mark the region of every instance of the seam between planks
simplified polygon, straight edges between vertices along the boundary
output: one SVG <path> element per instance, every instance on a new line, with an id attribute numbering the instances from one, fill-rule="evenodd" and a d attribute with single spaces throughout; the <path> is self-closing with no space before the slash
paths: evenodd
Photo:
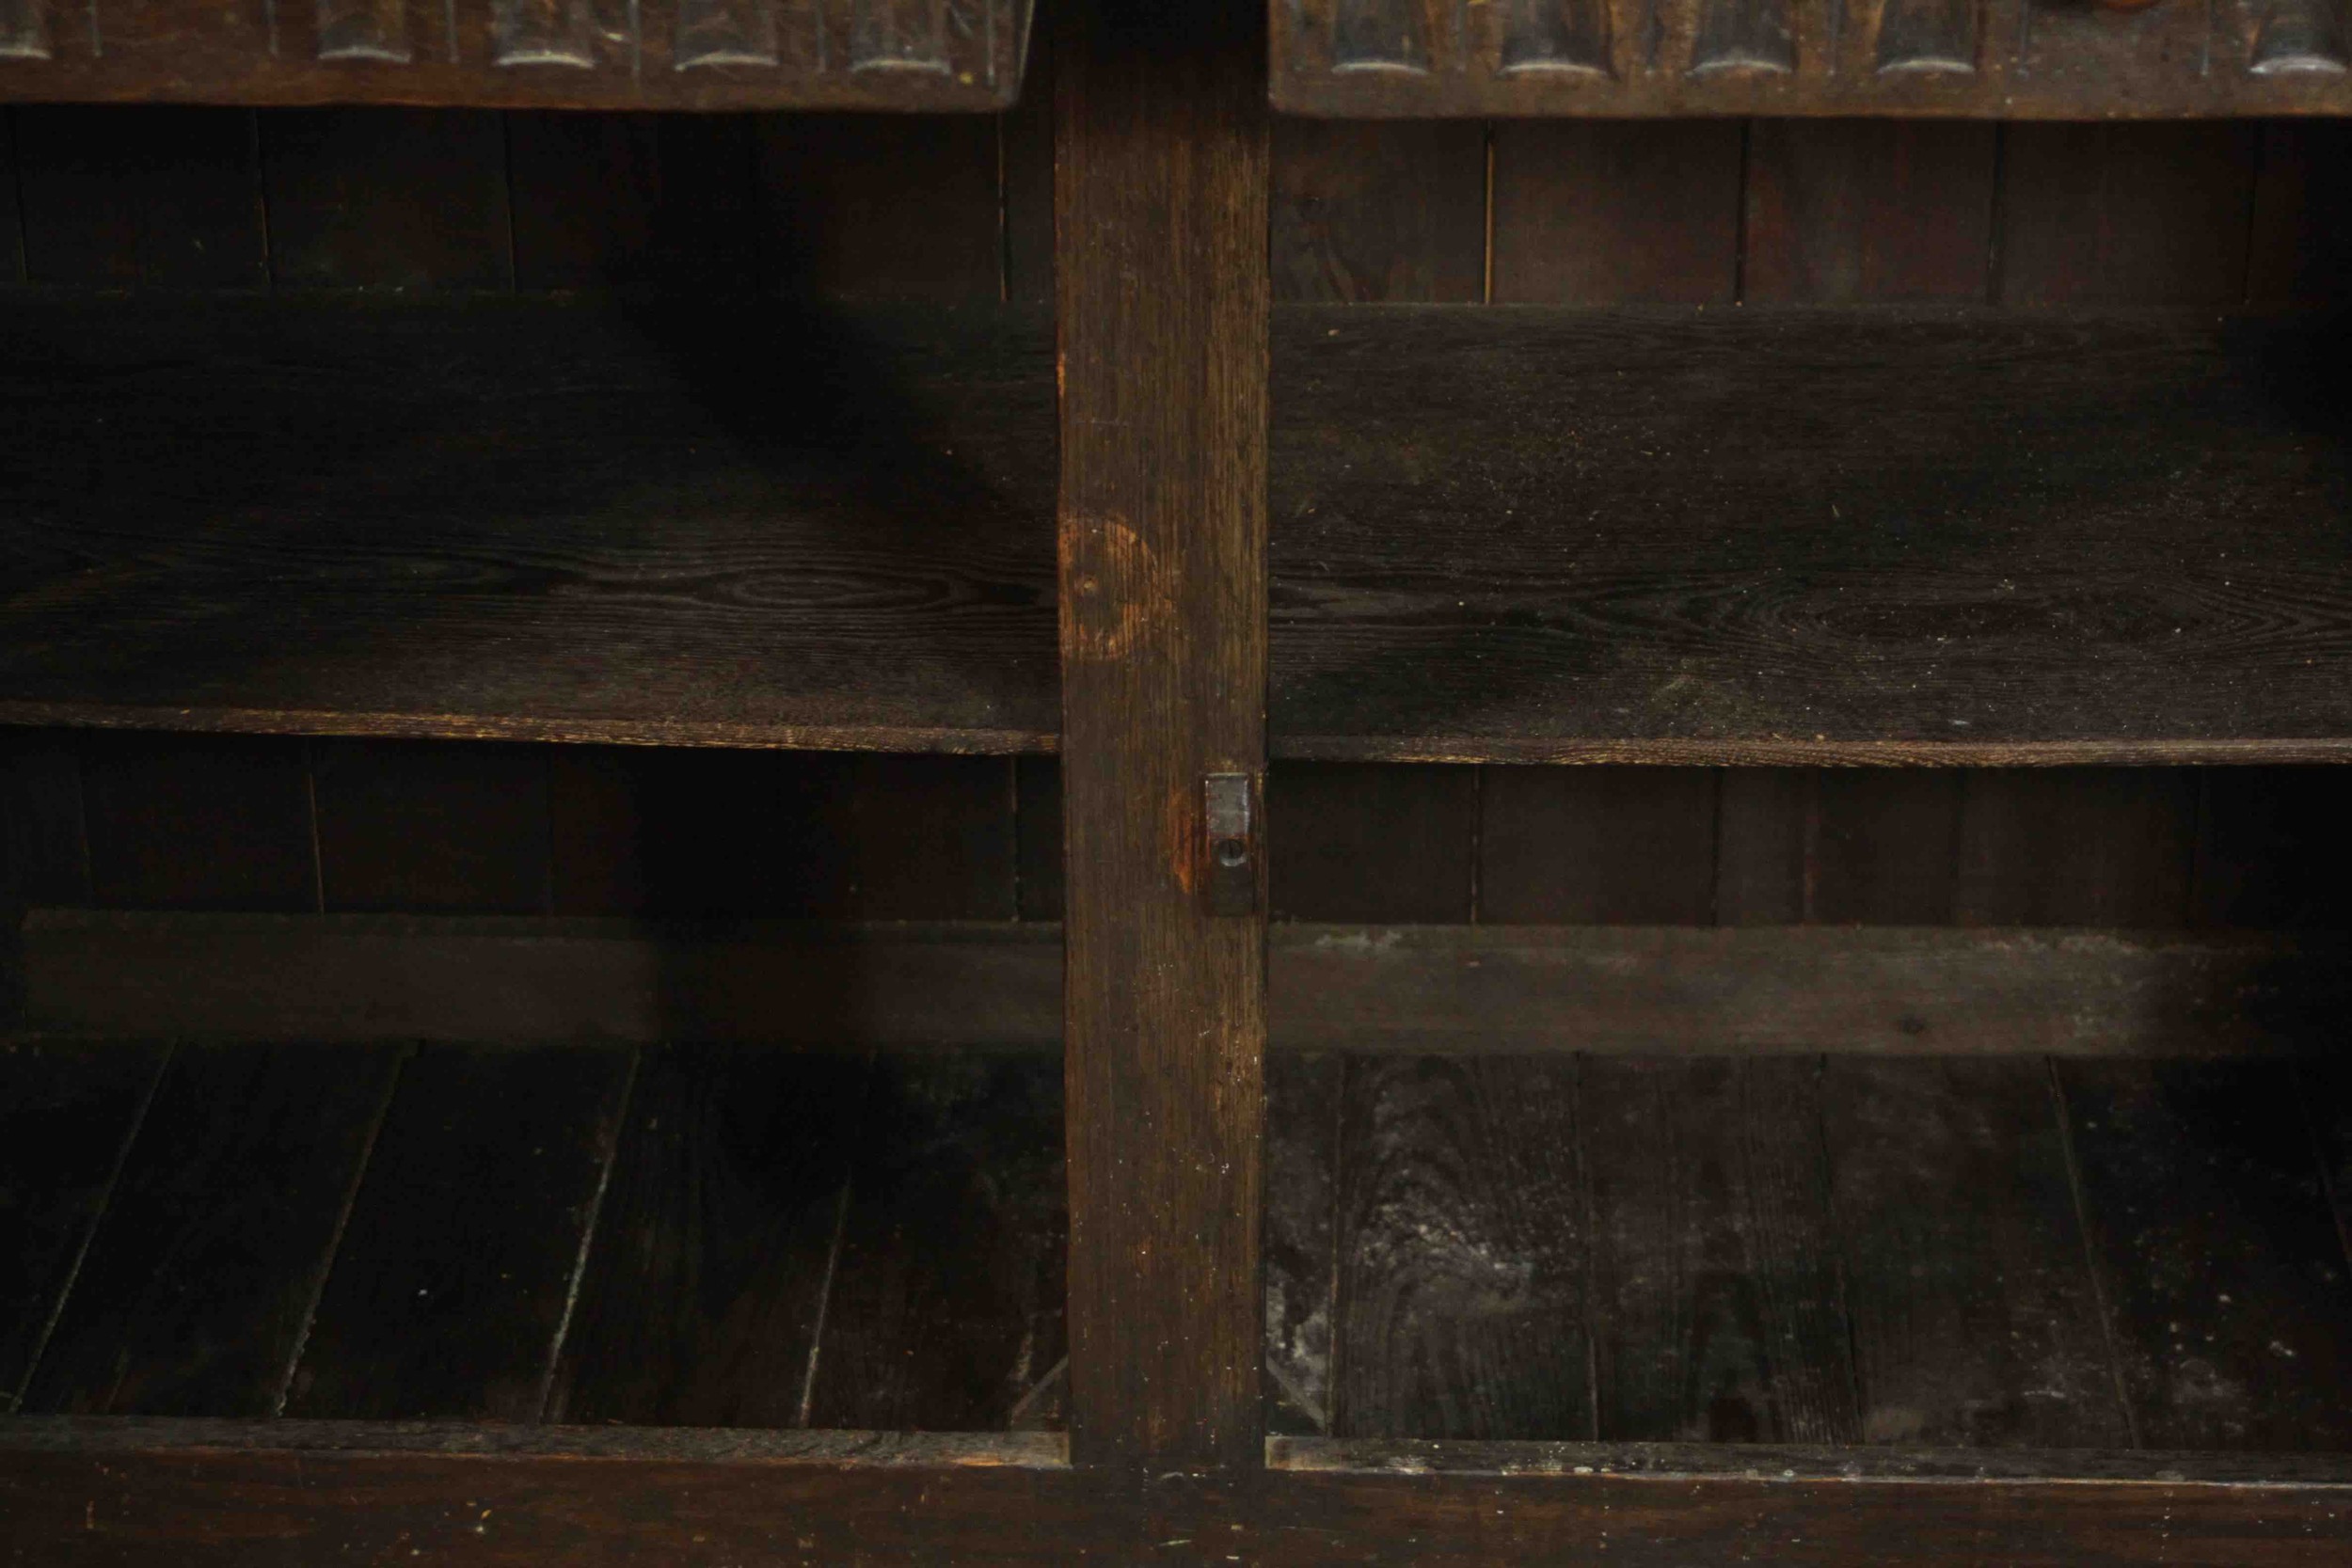
<path id="1" fill-rule="evenodd" d="M 2352 1268 L 2352 1223 L 2348 1223 L 2344 1195 L 2338 1188 L 2328 1148 L 2312 1108 L 2313 1097 L 2304 1080 L 2304 1069 L 2298 1063 L 2288 1063 L 2289 1082 L 2295 1092 L 2319 1177 L 2322 1192 L 2336 1227 L 2339 1246 L 2347 1268 Z"/>
<path id="2" fill-rule="evenodd" d="M 583 1223 L 560 1316 L 551 1340 L 534 1407 L 538 1423 L 546 1422 L 568 1334 L 600 1225 L 602 1210 L 626 1133 L 644 1053 L 643 1049 L 632 1049 Z"/>
<path id="3" fill-rule="evenodd" d="M 821 1278 L 795 1423 L 801 1429 L 809 1428 L 832 1293 L 842 1254 L 854 1181 L 854 1168 L 845 1171 L 836 1197 L 836 1210 L 824 1272 Z"/>
<path id="4" fill-rule="evenodd" d="M 2145 1449 L 2137 1413 L 2129 1396 L 2109 1294 L 2095 1247 L 2090 1218 L 2072 1123 L 2071 1109 L 2056 1057 L 2043 1058 L 2052 1111 L 2057 1120 L 2074 1212 L 2095 1309 L 2098 1313 L 2114 1395 L 2119 1402 L 2131 1448 Z"/>
<path id="5" fill-rule="evenodd" d="M 109 1211 L 116 1188 L 165 1076 L 176 1056 L 177 1045 L 166 1046 L 116 1153 L 98 1203 L 82 1234 L 71 1264 L 31 1349 L 21 1382 L 7 1400 L 7 1412 L 12 1415 L 19 1412 L 73 1290 L 100 1226 Z"/>
<path id="6" fill-rule="evenodd" d="M 403 1050 L 393 1064 L 339 1211 L 322 1266 L 318 1270 L 294 1342 L 271 1402 L 270 1416 L 282 1418 L 315 1323 L 316 1314 L 339 1258 L 348 1225 L 371 1165 L 376 1145 L 417 1048 L 412 1045 Z"/>

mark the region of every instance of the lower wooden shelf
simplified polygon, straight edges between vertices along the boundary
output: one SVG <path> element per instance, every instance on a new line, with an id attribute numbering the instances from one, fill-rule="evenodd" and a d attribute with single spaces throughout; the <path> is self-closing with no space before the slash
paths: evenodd
<path id="1" fill-rule="evenodd" d="M 26 1562 L 534 1561 L 571 1551 L 615 1562 L 752 1553 L 783 1561 L 1425 1563 L 1716 1560 L 1948 1562 L 1957 1548 L 2002 1563 L 2335 1564 L 2352 1543 L 2352 1283 L 2335 1197 L 2352 1185 L 2352 1080 L 2335 1060 L 1284 1053 L 1271 1064 L 1266 1231 L 1268 1467 L 1250 1476 L 1131 1477 L 1069 1469 L 1058 1434 L 1064 1246 L 1058 1060 L 1034 1050 L 876 1055 L 745 1046 L 150 1044 L 21 1038 L 0 1051 L 0 1256 L 15 1259 L 0 1321 L 0 1372 L 20 1408 L 0 1419 L 0 1550 Z"/>

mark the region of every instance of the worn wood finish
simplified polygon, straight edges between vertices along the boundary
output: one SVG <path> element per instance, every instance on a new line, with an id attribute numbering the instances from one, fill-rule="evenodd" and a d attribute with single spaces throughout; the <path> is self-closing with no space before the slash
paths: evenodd
<path id="1" fill-rule="evenodd" d="M 24 1399 L 24 1409 L 47 1412 L 237 1416 L 275 1415 L 401 1061 L 396 1049 L 321 1053 L 292 1047 L 218 1045 L 180 1047 L 164 1074 Z"/>
<path id="2" fill-rule="evenodd" d="M 442 8 L 380 0 L 330 0 L 220 13 L 183 0 L 94 0 L 71 9 L 14 1 L 0 16 L 0 95 L 12 100 L 131 100 L 262 104 L 344 103 L 680 109 L 822 107 L 937 111 L 998 110 L 1017 97 L 1029 21 L 1029 0 L 955 0 L 923 5 L 883 0 L 786 0 L 772 8 L 713 0 L 590 1 L 563 5 L 523 0 L 468 0 Z"/>
<path id="3" fill-rule="evenodd" d="M 2019 762 L 2341 758 L 2351 715 L 2333 647 L 2352 599 L 2330 453 L 2344 439 L 2333 329 L 1959 312 L 1640 312 L 1299 309 L 1283 313 L 1277 363 L 1273 736 L 1281 755 L 1474 760 Z M 1457 454 L 1478 453 L 1472 484 Z"/>
<path id="4" fill-rule="evenodd" d="M 1843 1303 L 1836 1270 L 1820 1154 L 1818 1060 L 1744 1061 L 1717 1058 L 1668 1063 L 1592 1060 L 1583 1063 L 1581 1098 L 1592 1191 L 1592 1301 L 1597 1434 L 1605 1439 L 1852 1443 L 1860 1436 Z"/>
<path id="5" fill-rule="evenodd" d="M 924 1061 L 881 1063 L 848 1179 L 803 1424 L 824 1428 L 951 1431 L 1002 1429 L 1022 1401 L 1064 1355 L 1066 1206 L 1059 1064 L 1047 1060 L 962 1055 Z"/>
<path id="6" fill-rule="evenodd" d="M 1274 102 L 1287 112 L 1350 117 L 1488 116 L 1863 115 L 2065 119 L 2343 113 L 2351 103 L 2352 31 L 2331 0 L 2297 0 L 2264 7 L 2200 3 L 2074 8 L 2037 0 L 1993 0 L 1979 7 L 1922 0 L 1673 0 L 1649 8 L 1629 0 L 1517 0 L 1481 7 L 1447 0 L 1270 0 Z"/>
<path id="7" fill-rule="evenodd" d="M 1038 322 L 990 309 L 838 314 L 777 304 L 708 309 L 517 298 L 108 301 L 34 293 L 0 305 L 7 358 L 7 545 L 0 547 L 0 720 L 199 729 L 1006 752 L 1049 748 L 1057 726 L 1049 548 L 1051 370 Z"/>
<path id="8" fill-rule="evenodd" d="M 1569 1564 L 1598 1556 L 1645 1568 L 1765 1554 L 1803 1568 L 1868 1560 L 1921 1568 L 1949 1562 L 1952 1543 L 2015 1568 L 2332 1568 L 2352 1540 L 2352 1478 L 2335 1456 L 2267 1458 L 2261 1470 L 2210 1456 L 2126 1453 L 2071 1454 L 2057 1485 L 2045 1456 L 1949 1451 L 1876 1456 L 1839 1449 L 1277 1440 L 1273 1474 L 1114 1481 L 1057 1466 L 1058 1443 L 1047 1434 L 948 1438 L 866 1433 L 756 1434 L 314 1423 L 144 1422 L 22 1419 L 0 1424 L 0 1498 L 13 1528 L 2 1549 L 23 1563 L 214 1564 L 430 1557 L 463 1564 L 533 1564 L 564 1553 L 628 1563 L 706 1553 L 805 1563 L 948 1560 L 1004 1567 L 1150 1559 L 1173 1564 L 1406 1565 Z"/>
<path id="9" fill-rule="evenodd" d="M 0 1413 L 12 1412 L 74 1278 L 165 1061 L 163 1048 L 133 1044 L 98 1051 L 33 1041 L 0 1046 Z"/>
<path id="10" fill-rule="evenodd" d="M 1264 1237 L 1265 1422 L 1269 1433 L 1297 1435 L 1329 1432 L 1333 1405 L 1332 1365 L 1338 1283 L 1336 1235 L 1345 1058 L 1335 1053 L 1270 1058 L 1266 1070 L 1267 1116 Z"/>
<path id="11" fill-rule="evenodd" d="M 2352 1414 L 2342 1396 L 2352 1375 L 2352 1274 L 2291 1069 L 2280 1064 L 2078 1062 L 2058 1069 L 2070 1117 L 2087 1221 L 2137 1441 L 2155 1448 L 2328 1450 L 2352 1447 Z"/>
<path id="12" fill-rule="evenodd" d="M 1210 913 L 1202 779 L 1212 773 L 1263 774 L 1268 185 L 1261 29 L 1248 7 L 1213 0 L 1152 7 L 1078 0 L 1057 37 L 1057 259 L 1061 374 L 1060 613 L 1064 713 L 1072 1441 L 1084 1465 L 1251 1465 L 1259 1457 L 1259 1250 L 1264 1031 L 1263 875 L 1256 915 Z"/>
<path id="13" fill-rule="evenodd" d="M 1593 1433 L 1586 1298 L 1587 1198 L 1581 1163 L 1574 1061 L 1482 1057 L 1349 1062 L 1338 1153 L 1337 1283 L 1331 1430 L 1345 1436 L 1580 1437 Z"/>
<path id="14" fill-rule="evenodd" d="M 405 1065 L 288 1388 L 286 1413 L 304 1418 L 538 1420 L 586 1241 L 596 1213 L 633 1058 L 627 1051 L 427 1047 Z"/>
<path id="15" fill-rule="evenodd" d="M 805 1424 L 815 1355 L 855 1144 L 863 1130 L 871 1075 L 855 1056 L 800 1057 L 698 1045 L 648 1053 L 642 1066 L 547 1412 L 550 1421 L 658 1426 L 794 1427 Z"/>
<path id="16" fill-rule="evenodd" d="M 1830 1197 L 1860 1406 L 1859 1438 L 1866 1444 L 2124 1449 L 2134 1440 L 2112 1370 L 2106 1333 L 2077 1217 L 2063 1129 L 2042 1062 L 1867 1062 L 1832 1056 L 1824 1066 L 1823 1116 Z"/>
<path id="17" fill-rule="evenodd" d="M 1274 927 L 1269 957 L 1271 1043 L 1276 1050 L 1425 1053 L 1553 1052 L 2124 1056 L 2324 1055 L 2338 1048 L 2352 954 L 2341 935 L 1792 927 L 1727 928 L 1298 926 Z M 1059 928 L 1044 923 L 684 923 L 451 918 L 171 915 L 40 910 L 26 922 L 26 1027 L 54 1034 L 124 1038 L 506 1041 L 727 1039 L 794 1049 L 1055 1051 L 1061 1032 Z"/>

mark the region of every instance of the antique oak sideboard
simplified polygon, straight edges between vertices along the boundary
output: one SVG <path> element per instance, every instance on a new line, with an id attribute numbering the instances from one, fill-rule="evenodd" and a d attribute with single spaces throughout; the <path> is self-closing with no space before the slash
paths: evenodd
<path id="1" fill-rule="evenodd" d="M 2352 1550 L 2352 837 L 2333 771 L 2352 752 L 2352 0 L 0 0 L 0 92 L 14 200 L 0 222 L 0 902 L 9 932 L 0 1068 L 0 1563 L 1944 1563 L 2337 1568 Z"/>

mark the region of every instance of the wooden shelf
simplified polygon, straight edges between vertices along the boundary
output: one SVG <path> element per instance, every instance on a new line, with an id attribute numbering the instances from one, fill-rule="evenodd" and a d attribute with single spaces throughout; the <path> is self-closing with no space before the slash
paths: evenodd
<path id="1" fill-rule="evenodd" d="M 60 1415 L 1006 1433 L 1057 1421 L 1065 1295 L 1061 1070 L 1051 1057 L 950 1052 L 881 1060 L 744 1047 L 316 1046 L 224 1042 L 0 1045 L 0 1215 L 14 1260 L 0 1295 L 0 1411 Z"/>
<path id="2" fill-rule="evenodd" d="M 775 305 L 685 309 L 519 298 L 98 298 L 18 292 L 1 302 L 0 438 L 0 721 L 230 730 L 998 752 L 1050 750 L 1058 722 L 1053 574 L 1054 413 L 1049 336 L 1036 318 L 992 310 L 811 315 Z"/>
<path id="3" fill-rule="evenodd" d="M 2328 325 L 1970 312 L 1430 308 L 1295 308 L 1276 318 L 1272 746 L 1283 757 L 1527 761 L 2014 763 L 2338 760 L 2352 755 L 2352 557 L 2342 375 L 2352 340 Z M 356 297 L 164 301 L 30 293 L 0 303 L 8 526 L 0 537 L 0 721 L 201 729 L 997 752 L 1052 750 L 1059 724 L 1051 528 L 1056 482 L 1050 332 L 1035 313 L 997 309 L 806 315 L 777 305 L 667 311 L 590 301 Z"/>
<path id="4" fill-rule="evenodd" d="M 2339 760 L 2352 755 L 2352 555 L 2344 330 L 2327 324 L 1885 310 L 1610 310 L 1440 307 L 1301 309 L 1283 315 L 1275 365 L 1272 730 L 1278 755 L 1518 761 L 2023 763 Z"/>
<path id="5" fill-rule="evenodd" d="M 881 0 L 781 0 L 771 7 L 737 0 L 596 0 L 555 7 L 528 0 L 453 0 L 444 8 L 344 0 L 226 10 L 189 0 L 91 0 L 69 13 L 32 0 L 0 0 L 0 95 L 14 101 L 123 101 L 258 104 L 367 103 L 634 109 L 812 108 L 984 112 L 1007 108 L 1020 93 L 1030 23 L 1031 0 L 961 0 L 956 5 L 902 6 Z"/>
<path id="6" fill-rule="evenodd" d="M 1905 0 L 1813 5 L 1798 0 L 1564 0 L 1451 11 L 1414 0 L 1278 0 L 1267 6 L 1273 43 L 1273 103 L 1286 111 L 1334 116 L 1513 116 L 1869 115 L 2098 119 L 2344 112 L 2352 105 L 2352 40 L 2336 0 L 2288 0 L 2264 8 L 2188 5 L 2061 5 L 2043 0 L 2001 0 L 1961 6 Z"/>

